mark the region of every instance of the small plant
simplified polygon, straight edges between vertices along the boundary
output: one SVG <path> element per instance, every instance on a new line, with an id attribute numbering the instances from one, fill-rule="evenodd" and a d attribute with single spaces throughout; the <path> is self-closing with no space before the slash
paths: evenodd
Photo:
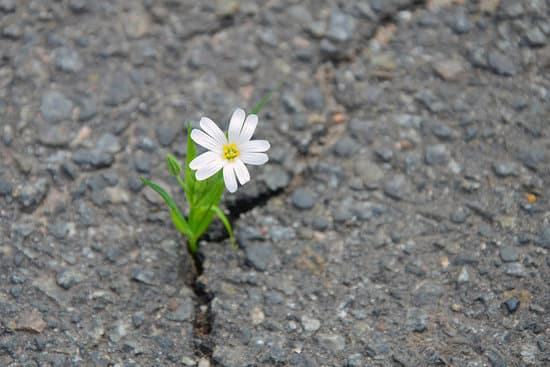
<path id="1" fill-rule="evenodd" d="M 158 193 L 168 205 L 173 223 L 177 230 L 187 238 L 188 251 L 197 261 L 198 241 L 216 216 L 222 221 L 233 244 L 236 245 L 231 225 L 227 217 L 219 207 L 224 191 L 224 187 L 231 193 L 236 192 L 239 182 L 242 186 L 250 180 L 250 175 L 245 165 L 262 165 L 268 161 L 267 151 L 271 147 L 267 140 L 251 140 L 258 123 L 258 118 L 257 114 L 270 97 L 271 92 L 253 109 L 251 114 L 247 116 L 244 110 L 238 108 L 232 113 L 227 134 L 223 132 L 212 120 L 206 117 L 202 117 L 199 123 L 201 129 L 192 129 L 187 123 L 187 146 L 185 170 L 173 155 L 168 154 L 166 160 L 169 173 L 175 177 L 183 189 L 189 206 L 189 212 L 186 218 L 170 195 L 160 186 L 142 177 L 143 183 Z M 196 144 L 204 147 L 207 151 L 197 156 Z"/>

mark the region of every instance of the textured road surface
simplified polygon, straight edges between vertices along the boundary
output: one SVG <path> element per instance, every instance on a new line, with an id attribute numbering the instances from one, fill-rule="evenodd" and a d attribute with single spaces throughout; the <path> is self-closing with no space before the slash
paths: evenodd
<path id="1" fill-rule="evenodd" d="M 174 1 L 0 0 L 0 366 L 432 366 L 550 366 L 550 1 L 540 0 L 446 0 Z M 271 140 L 270 163 L 251 170 L 252 181 L 223 202 L 236 230 L 240 248 L 232 249 L 219 222 L 202 242 L 203 272 L 198 274 L 161 201 L 137 179 L 144 175 L 169 188 L 186 209 L 182 192 L 166 170 L 163 159 L 168 152 L 185 159 L 185 120 L 195 124 L 203 114 L 224 125 L 236 106 L 248 109 L 280 81 L 283 86 L 261 113 L 256 137 Z"/>

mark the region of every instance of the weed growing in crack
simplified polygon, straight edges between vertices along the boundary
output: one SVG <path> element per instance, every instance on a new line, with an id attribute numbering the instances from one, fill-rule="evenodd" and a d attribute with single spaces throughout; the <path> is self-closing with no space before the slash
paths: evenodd
<path id="1" fill-rule="evenodd" d="M 231 225 L 228 218 L 219 207 L 225 188 L 231 193 L 237 192 L 238 184 L 243 185 L 251 179 L 246 165 L 264 165 L 268 160 L 267 152 L 271 146 L 267 140 L 251 140 L 258 123 L 258 113 L 271 96 L 270 92 L 256 106 L 248 116 L 243 109 L 237 108 L 231 117 L 227 133 L 223 132 L 212 120 L 206 117 L 201 118 L 199 125 L 202 129 L 192 129 L 188 122 L 187 145 L 184 178 L 182 178 L 183 167 L 173 155 L 168 154 L 166 160 L 169 173 L 176 178 L 183 189 L 189 205 L 189 215 L 185 217 L 171 196 L 160 186 L 142 177 L 143 183 L 158 193 L 169 207 L 173 224 L 187 239 L 188 251 L 193 257 L 199 269 L 200 261 L 198 254 L 198 240 L 202 236 L 216 216 L 222 221 L 233 244 L 236 245 Z M 207 151 L 197 156 L 196 144 L 204 148 Z"/>

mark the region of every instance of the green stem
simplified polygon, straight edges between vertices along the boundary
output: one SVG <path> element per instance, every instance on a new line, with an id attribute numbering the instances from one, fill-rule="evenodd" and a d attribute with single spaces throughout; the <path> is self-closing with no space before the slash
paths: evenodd
<path id="1" fill-rule="evenodd" d="M 198 240 L 194 238 L 189 238 L 188 241 L 188 249 L 189 253 L 193 256 L 195 256 L 198 248 Z"/>

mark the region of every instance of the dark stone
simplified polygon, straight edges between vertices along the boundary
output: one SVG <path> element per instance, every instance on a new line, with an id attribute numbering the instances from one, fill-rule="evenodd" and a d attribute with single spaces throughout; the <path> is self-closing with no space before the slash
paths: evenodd
<path id="1" fill-rule="evenodd" d="M 0 177 L 0 196 L 10 196 L 12 193 L 12 189 L 13 191 L 12 185 L 7 181 Z"/>
<path id="2" fill-rule="evenodd" d="M 333 150 L 336 155 L 340 157 L 350 157 L 358 149 L 358 145 L 357 144 L 352 138 L 348 136 L 344 136 L 344 137 L 338 140 L 333 147 Z"/>
<path id="3" fill-rule="evenodd" d="M 411 308 L 407 310 L 407 317 L 405 323 L 408 330 L 416 332 L 423 332 L 427 330 L 427 326 L 428 314 L 423 310 L 419 308 Z"/>
<path id="4" fill-rule="evenodd" d="M 519 68 L 510 57 L 496 50 L 493 50 L 488 53 L 487 60 L 489 67 L 497 74 L 505 76 L 512 76 L 518 73 Z"/>
<path id="5" fill-rule="evenodd" d="M 30 211 L 34 210 L 37 206 L 41 204 L 47 193 L 50 187 L 49 182 L 46 178 L 39 178 L 36 182 L 32 183 L 25 184 L 21 190 L 18 199 L 21 206 L 23 210 Z"/>
<path id="6" fill-rule="evenodd" d="M 91 119 L 96 116 L 98 110 L 97 101 L 94 97 L 84 94 L 80 94 L 82 95 L 77 96 L 75 100 L 80 109 L 79 118 L 80 121 L 85 121 Z"/>
<path id="7" fill-rule="evenodd" d="M 60 92 L 56 91 L 48 91 L 43 94 L 42 99 L 40 110 L 43 117 L 46 121 L 51 122 L 56 122 L 67 119 L 71 119 L 73 106 L 73 102 Z"/>
<path id="8" fill-rule="evenodd" d="M 507 246 L 500 249 L 500 258 L 501 258 L 503 262 L 514 262 L 519 260 L 519 252 L 517 248 L 511 246 Z"/>
<path id="9" fill-rule="evenodd" d="M 452 28 L 455 33 L 460 34 L 464 34 L 469 32 L 473 27 L 473 25 L 469 19 L 465 11 L 460 11 L 454 15 L 451 19 L 448 25 Z"/>
<path id="10" fill-rule="evenodd" d="M 300 189 L 295 190 L 292 196 L 292 202 L 295 207 L 299 209 L 308 210 L 314 207 L 316 201 L 314 193 L 308 190 L 303 188 L 298 188 Z"/>
<path id="11" fill-rule="evenodd" d="M 65 270 L 60 272 L 59 272 L 56 277 L 56 281 L 59 286 L 67 290 L 71 288 L 81 282 L 82 282 L 83 278 L 81 274 L 76 272 L 72 270 Z"/>
<path id="12" fill-rule="evenodd" d="M 180 322 L 187 321 L 193 321 L 195 313 L 194 310 L 194 305 L 191 299 L 184 299 L 173 312 L 166 313 L 166 317 L 168 320 Z"/>
<path id="13" fill-rule="evenodd" d="M 133 96 L 133 91 L 134 87 L 130 78 L 126 73 L 119 71 L 112 75 L 107 82 L 107 89 L 106 93 L 105 104 L 111 106 L 116 106 L 126 102 Z"/>
<path id="14" fill-rule="evenodd" d="M 513 313 L 518 309 L 520 304 L 520 300 L 514 297 L 505 301 L 504 304 L 509 313 Z"/>
<path id="15" fill-rule="evenodd" d="M 275 255 L 273 249 L 271 245 L 267 243 L 254 243 L 246 247 L 246 260 L 249 265 L 260 271 L 265 271 L 272 262 Z"/>
<path id="16" fill-rule="evenodd" d="M 324 98 L 322 94 L 320 88 L 314 87 L 307 90 L 304 95 L 303 102 L 305 107 L 311 110 L 322 110 L 324 106 Z"/>
<path id="17" fill-rule="evenodd" d="M 95 169 L 105 168 L 111 166 L 114 161 L 114 156 L 107 152 L 95 150 L 89 150 L 81 149 L 74 152 L 72 158 L 75 163 L 80 166 L 85 166 L 90 168 Z"/>
<path id="18" fill-rule="evenodd" d="M 539 27 L 534 26 L 528 30 L 527 31 L 525 35 L 525 39 L 528 45 L 532 47 L 543 47 L 546 43 L 547 41 L 546 36 L 541 30 Z"/>
<path id="19" fill-rule="evenodd" d="M 498 350 L 491 348 L 484 353 L 487 357 L 491 365 L 491 367 L 507 367 L 508 365 L 505 358 Z"/>
<path id="20" fill-rule="evenodd" d="M 354 34 L 355 27 L 356 21 L 352 16 L 345 14 L 341 12 L 337 9 L 333 9 L 330 13 L 329 23 L 326 35 L 331 41 L 338 42 L 346 42 L 350 40 Z"/>

